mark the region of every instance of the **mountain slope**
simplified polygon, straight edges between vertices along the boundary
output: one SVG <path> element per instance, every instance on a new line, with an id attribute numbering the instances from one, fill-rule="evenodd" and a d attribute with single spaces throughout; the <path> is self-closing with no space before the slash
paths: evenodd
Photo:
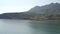
<path id="1" fill-rule="evenodd" d="M 33 8 L 30 10 L 28 11 L 31 12 L 42 14 L 51 14 L 57 12 L 55 13 L 60 13 L 60 4 L 58 3 L 51 3 L 51 4 L 43 6 L 37 6 Z"/>

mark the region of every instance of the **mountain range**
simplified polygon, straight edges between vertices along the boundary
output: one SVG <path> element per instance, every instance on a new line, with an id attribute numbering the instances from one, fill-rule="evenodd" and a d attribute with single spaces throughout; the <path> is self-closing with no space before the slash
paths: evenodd
<path id="1" fill-rule="evenodd" d="M 60 19 L 60 3 L 50 3 L 50 4 L 42 6 L 36 6 L 32 8 L 26 12 L 16 13 L 6 13 L 0 14 L 0 19 L 30 19 L 39 20 L 52 19 L 58 19 L 56 20 Z"/>

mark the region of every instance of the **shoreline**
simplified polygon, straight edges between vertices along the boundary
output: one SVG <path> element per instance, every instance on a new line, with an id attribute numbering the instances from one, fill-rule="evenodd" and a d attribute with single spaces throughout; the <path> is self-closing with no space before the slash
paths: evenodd
<path id="1" fill-rule="evenodd" d="M 40 21 L 60 21 L 60 20 L 50 20 L 48 19 L 44 20 L 40 20 L 28 19 L 9 19 L 12 20 L 29 20 Z"/>

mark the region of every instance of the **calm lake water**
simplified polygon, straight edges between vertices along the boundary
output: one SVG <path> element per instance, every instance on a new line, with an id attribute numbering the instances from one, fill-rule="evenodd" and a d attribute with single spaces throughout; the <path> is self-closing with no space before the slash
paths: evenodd
<path id="1" fill-rule="evenodd" d="M 9 19 L 11 20 L 7 19 L 0 19 L 0 34 L 60 34 L 60 21 L 40 21 L 28 20 L 13 20 Z"/>

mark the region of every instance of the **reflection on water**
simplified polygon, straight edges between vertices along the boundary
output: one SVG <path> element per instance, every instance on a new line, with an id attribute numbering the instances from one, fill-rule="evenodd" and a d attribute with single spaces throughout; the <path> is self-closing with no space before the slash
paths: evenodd
<path id="1" fill-rule="evenodd" d="M 32 24 L 30 25 L 34 30 L 34 34 L 60 34 L 60 21 L 34 21 L 30 22 Z"/>
<path id="2" fill-rule="evenodd" d="M 1 19 L 0 22 L 0 34 L 60 34 L 60 21 L 36 21 L 24 20 L 11 20 L 5 19 Z"/>

